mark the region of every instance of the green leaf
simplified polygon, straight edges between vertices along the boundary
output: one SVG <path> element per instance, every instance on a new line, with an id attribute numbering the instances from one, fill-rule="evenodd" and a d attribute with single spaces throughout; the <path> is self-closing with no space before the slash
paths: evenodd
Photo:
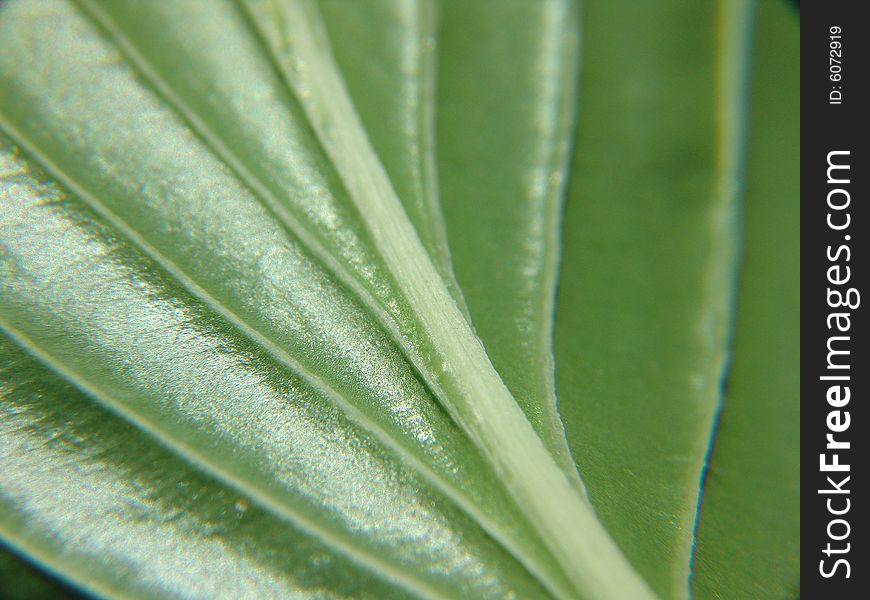
<path id="1" fill-rule="evenodd" d="M 799 119 L 800 115 L 799 24 L 793 8 L 785 2 L 765 0 L 758 3 L 758 21 L 755 42 L 745 208 L 745 243 L 732 362 L 725 399 L 703 494 L 692 585 L 698 598 L 797 598 L 799 594 L 800 521 L 799 404 L 800 229 L 799 216 Z"/>
<path id="2" fill-rule="evenodd" d="M 540 546 L 470 443 L 431 399 L 394 347 L 349 294 L 312 261 L 260 203 L 112 54 L 113 49 L 79 16 L 62 3 L 47 7 L 18 3 L 8 9 L 31 10 L 27 30 L 4 20 L 6 48 L 19 40 L 20 56 L 8 51 L 3 66 L 10 84 L 0 103 L 6 124 L 15 119 L 15 132 L 78 196 L 46 199 L 38 183 L 45 177 L 7 145 L 4 160 L 4 326 L 59 372 L 199 466 L 240 489 L 281 516 L 300 522 L 352 555 L 426 596 L 479 586 L 481 594 L 503 593 L 504 578 L 480 579 L 479 571 L 509 562 L 476 525 L 451 516 L 457 509 L 443 500 L 428 500 L 418 477 L 402 471 L 389 456 L 394 453 L 422 477 L 447 490 L 478 515 L 524 541 L 521 549 L 534 553 Z M 45 53 L 32 57 L 24 41 L 42 31 Z M 485 547 L 483 564 L 461 541 L 468 536 Z M 56 35 L 57 18 L 63 20 L 66 37 Z M 452 486 L 444 485 L 436 470 L 452 477 Z M 122 253 L 121 239 L 139 247 Z M 307 154 L 290 155 L 298 166 Z M 360 424 L 381 443 L 358 431 Z"/>
<path id="3" fill-rule="evenodd" d="M 735 186 L 740 126 L 738 114 L 725 115 L 717 110 L 739 110 L 741 103 L 739 80 L 732 77 L 746 51 L 740 39 L 747 26 L 743 3 L 727 1 L 716 3 L 585 1 L 582 83 L 582 100 L 565 216 L 563 253 L 557 307 L 555 345 L 558 401 L 568 438 L 596 511 L 636 569 L 662 598 L 688 598 L 689 569 L 700 482 L 725 362 L 736 247 Z"/>
<path id="4" fill-rule="evenodd" d="M 583 2 L 583 99 L 576 98 L 579 20 L 574 0 L 366 0 L 235 0 L 156 2 L 125 0 L 12 0 L 0 7 L 0 540 L 62 580 L 96 595 L 134 597 L 262 597 L 687 598 L 699 489 L 727 356 L 737 241 L 749 0 L 690 3 Z M 797 270 L 790 243 L 759 260 L 765 224 L 786 201 L 775 179 L 792 176 L 784 156 L 751 172 L 747 261 L 742 282 L 734 371 L 708 480 L 693 579 L 698 597 L 795 593 L 798 537 L 796 491 L 781 521 L 761 507 L 741 522 L 738 507 L 756 492 L 777 502 L 771 479 L 795 482 L 796 403 L 773 451 L 756 424 L 782 399 L 793 393 L 796 340 L 776 333 L 796 321 L 797 301 L 779 313 L 770 297 L 794 291 L 797 279 L 776 279 L 773 267 Z M 561 199 L 569 181 L 555 336 L 558 392 L 569 439 L 556 411 L 552 345 Z M 758 152 L 777 153 L 773 127 L 791 127 L 794 110 L 756 125 Z M 746 449 L 768 451 L 768 462 L 747 466 Z M 55 592 L 15 577 L 11 584 L 38 594 Z M 781 381 L 765 382 L 759 365 L 784 373 Z M 760 65 L 762 79 L 776 80 L 774 61 Z M 766 557 L 778 543 L 787 549 L 781 564 Z M 796 233 L 795 223 L 783 221 L 783 240 Z M 579 104 L 573 165 L 568 159 Z M 755 111 L 777 98 L 769 89 Z M 776 533 L 761 540 L 756 523 Z M 773 337 L 773 356 L 758 355 Z"/>
<path id="5" fill-rule="evenodd" d="M 125 240 L 124 232 L 107 224 L 75 198 L 65 195 L 7 145 L 3 149 L 4 197 L 2 221 L 5 232 L 2 324 L 4 331 L 46 366 L 207 474 L 211 474 L 278 518 L 288 520 L 379 575 L 423 597 L 450 596 L 469 588 L 484 596 L 534 586 L 523 571 L 473 521 L 428 487 L 424 477 L 397 462 L 391 449 L 360 428 L 325 389 L 312 385 L 217 315 L 206 304 L 196 301 L 168 274 Z M 29 495 L 44 496 L 44 481 L 23 477 L 23 483 L 36 482 L 36 488 L 3 513 L 33 513 Z M 5 469 L 4 474 L 15 476 L 17 469 Z"/>
<path id="6" fill-rule="evenodd" d="M 49 569 L 91 592 L 100 595 L 152 598 L 169 597 L 318 597 L 326 593 L 339 597 L 355 594 L 378 598 L 402 597 L 389 586 L 311 536 L 252 504 L 235 490 L 218 484 L 135 428 L 101 408 L 38 361 L 31 358 L 5 336 L 0 339 L 3 452 L 1 456 L 0 531 L 6 540 Z M 43 597 L 62 597 L 47 590 Z"/>
<path id="7" fill-rule="evenodd" d="M 563 470 L 582 488 L 556 407 L 552 341 L 553 316 L 558 265 L 561 204 L 574 122 L 578 60 L 578 16 L 574 0 L 556 0 L 540 2 L 483 0 L 471 3 L 451 0 L 442 3 L 438 59 L 438 168 L 442 202 L 456 271 L 475 327 L 500 375 Z"/>
<path id="8" fill-rule="evenodd" d="M 343 182 L 352 203 L 395 282 L 395 294 L 386 299 L 390 307 L 407 304 L 406 316 L 400 311 L 381 320 L 452 417 L 481 450 L 577 590 L 593 595 L 617 593 L 647 595 L 646 586 L 632 571 L 588 507 L 553 462 L 490 363 L 478 338 L 474 335 L 423 248 L 363 130 L 328 47 L 327 37 L 314 5 L 303 0 L 279 2 L 248 0 L 242 3 L 282 76 L 300 101 L 305 114 Z M 541 495 L 539 489 L 547 489 L 549 494 Z"/>
<path id="9" fill-rule="evenodd" d="M 244 11 L 229 3 L 150 3 L 43 0 L 5 4 L 0 22 L 0 126 L 4 132 L 2 173 L 3 271 L 0 322 L 7 335 L 42 365 L 182 458 L 200 473 L 236 490 L 276 519 L 286 520 L 381 579 L 422 597 L 542 595 L 534 576 L 556 596 L 648 598 L 648 592 L 549 455 L 495 371 L 420 242 L 362 128 L 334 64 L 314 4 L 246 2 Z M 67 572 L 77 569 L 44 534 L 39 543 Z M 29 504 L 25 497 L 3 512 L 23 520 Z"/>

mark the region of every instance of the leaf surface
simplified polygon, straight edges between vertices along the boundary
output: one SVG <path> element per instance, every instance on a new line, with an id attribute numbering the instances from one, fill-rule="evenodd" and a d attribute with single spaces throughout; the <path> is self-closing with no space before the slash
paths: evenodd
<path id="1" fill-rule="evenodd" d="M 799 488 L 800 477 L 799 342 L 800 290 L 799 213 L 799 26 L 793 7 L 785 2 L 761 0 L 757 6 L 758 15 L 755 42 L 745 206 L 745 241 L 732 361 L 720 421 L 703 492 L 692 584 L 697 598 L 795 598 L 799 596 L 800 517 Z"/>
<path id="2" fill-rule="evenodd" d="M 37 7 L 14 5 L 9 9 L 29 10 L 28 35 L 54 36 L 39 55 L 28 53 L 24 36 L 21 62 L 8 53 L 3 111 L 7 126 L 30 144 L 82 197 L 70 201 L 95 208 L 120 230 L 114 235 L 132 240 L 158 259 L 170 278 L 193 290 L 210 312 L 231 322 L 278 364 L 304 374 L 327 405 L 337 402 L 409 463 L 439 481 L 432 471 L 441 469 L 466 496 L 477 487 L 479 498 L 464 502 L 492 520 L 506 518 L 503 537 L 527 537 L 522 548 L 534 552 L 540 545 L 513 511 L 495 508 L 512 504 L 482 462 L 475 463 L 476 450 L 428 394 L 385 335 L 347 292 L 310 259 L 249 190 L 186 127 L 121 61 L 117 51 L 70 5 L 56 3 Z M 39 318 L 28 305 L 26 275 L 12 255 L 9 278 L 26 276 L 18 297 L 7 293 L 4 309 L 18 299 L 19 309 L 30 313 L 35 333 L 45 334 L 50 321 Z M 78 297 L 67 279 L 58 286 L 76 310 L 94 311 L 92 293 Z M 30 228 L 20 224 L 21 212 L 10 212 L 10 233 L 23 235 L 40 222 L 34 206 L 18 206 L 33 220 Z M 158 405 L 158 416 L 167 427 L 178 427 L 179 415 Z M 288 189 L 323 195 L 314 181 Z M 129 353 L 141 339 L 135 327 L 127 327 Z M 288 155 L 296 167 L 317 149 L 312 142 L 313 150 Z M 251 459 L 266 480 L 274 477 L 267 464 Z M 125 332 L 110 322 L 95 323 L 121 338 Z M 266 405 L 256 394 L 245 393 L 249 406 Z M 191 27 L 190 31 L 223 33 L 212 20 L 212 29 Z M 144 29 L 156 32 L 171 21 L 164 20 Z M 224 449 L 236 456 L 232 440 L 226 439 Z M 201 374 L 217 383 L 220 371 Z M 199 389 L 200 401 L 209 402 L 207 389 Z M 47 285 L 63 269 L 46 273 Z M 54 35 L 59 19 L 66 37 Z M 45 235 L 57 244 L 58 230 Z M 246 55 L 240 52 L 231 54 L 237 63 Z M 245 41 L 242 33 L 224 39 Z M 14 177 L 19 166 L 11 166 L 7 176 Z M 101 336 L 79 333 L 91 342 Z M 17 38 L 11 34 L 3 38 L 11 45 Z M 120 373 L 103 372 L 110 381 Z M 15 211 L 12 197 L 4 208 Z M 163 386 L 153 372 L 152 385 Z M 190 433 L 183 430 L 178 437 L 188 440 Z M 333 428 L 324 417 L 323 430 Z M 64 257 L 62 245 L 53 250 Z"/>
<path id="3" fill-rule="evenodd" d="M 747 21 L 737 19 L 738 32 L 719 39 L 732 41 L 717 49 L 717 7 L 714 3 L 593 1 L 584 2 L 582 99 L 564 222 L 564 244 L 557 304 L 555 343 L 557 395 L 569 442 L 598 515 L 634 565 L 662 598 L 687 598 L 689 591 L 689 568 L 701 474 L 719 396 L 720 381 L 725 363 L 737 236 L 734 175 L 739 136 L 717 111 L 717 106 L 741 105 L 739 80 L 716 92 L 726 66 L 717 61 L 738 61 L 745 50 L 738 38 Z"/>
<path id="4" fill-rule="evenodd" d="M 122 235 L 75 201 L 50 188 L 34 169 L 16 157 L 7 145 L 4 149 L 5 184 L 4 229 L 16 233 L 4 240 L 4 301 L 1 318 L 4 330 L 51 369 L 188 460 L 202 472 L 214 475 L 276 516 L 301 526 L 329 545 L 381 575 L 422 596 L 452 596 L 471 586 L 484 595 L 505 593 L 506 579 L 519 578 L 520 588 L 526 576 L 483 531 L 451 504 L 427 491 L 426 483 L 391 457 L 392 453 L 363 431 L 326 397 L 217 317 L 123 239 Z M 490 574 L 490 568 L 505 569 L 503 576 Z"/>
<path id="5" fill-rule="evenodd" d="M 321 542 L 253 505 L 235 490 L 220 485 L 170 453 L 134 427 L 107 412 L 4 336 L 0 342 L 0 391 L 2 395 L 2 490 L 0 531 L 7 540 L 53 571 L 95 595 L 151 598 L 170 597 L 232 597 L 237 598 L 351 596 L 360 595 L 375 598 L 403 597 L 402 593 L 326 547 Z"/>
<path id="6" fill-rule="evenodd" d="M 387 582 L 424 597 L 541 595 L 531 573 L 556 596 L 648 595 L 587 506 L 555 465 L 505 388 L 422 246 L 356 117 L 331 58 L 314 5 L 306 2 L 228 4 L 41 1 L 3 5 L 0 110 L 3 138 L 3 298 L 0 315 L 5 334 L 50 370 L 208 475 L 243 494 L 276 518 L 288 521 Z"/>

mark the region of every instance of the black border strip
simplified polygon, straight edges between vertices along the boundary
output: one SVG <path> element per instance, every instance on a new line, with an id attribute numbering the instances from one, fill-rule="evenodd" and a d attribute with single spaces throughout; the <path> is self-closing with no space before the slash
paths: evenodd
<path id="1" fill-rule="evenodd" d="M 870 21 L 861 18 L 867 12 L 865 3 L 852 0 L 813 0 L 802 4 L 801 67 L 801 410 L 802 598 L 866 599 L 869 590 L 866 522 L 867 456 L 867 404 L 870 372 L 866 351 L 868 336 L 862 292 L 870 292 L 866 285 L 868 220 L 868 130 L 864 113 L 870 109 L 866 80 L 870 73 L 867 51 Z"/>

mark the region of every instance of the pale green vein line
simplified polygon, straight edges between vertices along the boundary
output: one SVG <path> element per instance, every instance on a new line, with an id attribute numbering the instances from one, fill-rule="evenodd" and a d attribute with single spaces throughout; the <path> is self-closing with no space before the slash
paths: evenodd
<path id="1" fill-rule="evenodd" d="M 390 200 L 396 201 L 387 221 L 398 221 L 411 228 L 410 245 L 414 251 L 419 250 L 428 257 L 416 232 L 411 225 L 397 198 L 382 164 L 374 152 L 364 130 L 359 123 L 359 118 L 342 84 L 340 98 L 345 119 L 353 123 L 353 133 L 363 137 L 362 147 L 364 156 L 338 156 L 333 152 L 335 145 L 323 135 L 323 131 L 331 127 L 324 122 L 324 116 L 310 112 L 305 101 L 310 91 L 297 89 L 285 63 L 274 49 L 255 12 L 245 0 L 236 0 L 240 10 L 246 15 L 252 31 L 261 42 L 264 52 L 270 59 L 282 77 L 288 92 L 301 100 L 308 120 L 317 134 L 316 139 L 336 169 L 349 195 L 364 221 L 377 249 L 389 265 L 389 256 L 385 256 L 378 238 L 389 234 L 380 228 L 371 226 L 372 220 L 366 213 L 364 204 L 358 201 L 359 191 L 380 184 L 377 192 Z M 395 324 L 372 298 L 376 315 L 392 336 L 422 380 L 438 399 L 445 399 L 444 391 L 419 351 L 411 345 Z M 317 50 L 325 50 L 328 46 L 328 38 L 319 19 L 319 12 L 312 4 L 296 5 L 294 9 L 298 14 L 290 18 L 299 18 L 303 13 L 317 14 L 316 31 L 305 31 L 305 38 L 317 39 L 311 46 Z M 277 25 L 282 36 L 290 24 L 280 4 L 270 3 L 270 16 Z M 370 166 L 373 162 L 376 183 L 372 183 L 368 169 L 348 169 L 348 163 L 360 161 Z M 330 55 L 328 60 L 320 57 L 314 62 L 327 63 L 330 70 L 329 75 L 336 75 L 337 69 Z M 348 178 L 348 172 L 354 172 L 363 176 L 356 179 Z M 390 271 L 394 278 L 398 276 L 395 269 L 390 266 Z M 434 265 L 430 259 L 427 266 L 434 270 Z M 456 415 L 451 412 L 451 416 L 456 420 Z M 403 234 L 409 233 L 403 227 Z"/>
<path id="2" fill-rule="evenodd" d="M 710 346 L 717 349 L 715 357 L 716 373 L 711 382 L 717 403 L 711 424 L 698 446 L 705 448 L 697 486 L 698 492 L 695 501 L 690 544 L 682 544 L 684 557 L 676 563 L 688 565 L 685 575 L 678 573 L 679 583 L 689 585 L 693 571 L 704 479 L 716 437 L 723 400 L 723 385 L 727 376 L 734 323 L 740 253 L 740 202 L 743 189 L 744 160 L 746 147 L 748 93 L 754 6 L 754 0 L 719 0 L 717 15 L 716 72 L 715 86 L 716 100 L 716 147 L 717 201 L 714 205 L 710 223 L 711 239 L 714 244 L 707 270 L 706 293 L 709 298 L 705 332 Z"/>
<path id="3" fill-rule="evenodd" d="M 415 22 L 422 25 L 418 36 L 424 46 L 420 50 L 421 93 L 419 98 L 421 109 L 418 113 L 419 125 L 417 129 L 419 136 L 417 144 L 421 151 L 422 189 L 422 197 L 426 211 L 428 232 L 434 254 L 433 259 L 458 306 L 471 325 L 471 317 L 460 286 L 455 276 L 448 242 L 447 229 L 440 201 L 435 153 L 436 128 L 435 123 L 435 108 L 437 69 L 435 47 L 436 43 L 437 20 L 435 7 L 429 1 L 413 2 L 411 4 L 417 12 Z"/>
<path id="4" fill-rule="evenodd" d="M 558 453 L 557 459 L 564 467 L 572 482 L 585 497 L 587 492 L 570 451 L 564 426 L 558 412 L 555 384 L 555 360 L 553 348 L 555 325 L 555 309 L 561 245 L 561 217 L 567 184 L 571 150 L 570 141 L 573 136 L 550 145 L 550 164 L 555 166 L 547 183 L 549 200 L 545 202 L 545 226 L 542 288 L 548 292 L 543 294 L 541 306 L 542 326 L 538 333 L 542 359 L 540 363 L 541 375 L 538 380 L 543 382 L 542 399 L 543 417 L 551 423 L 548 428 L 550 447 Z M 562 35 L 549 35 L 542 42 L 546 44 L 560 44 L 561 48 L 552 48 L 549 53 L 559 56 L 555 68 L 560 74 L 556 85 L 552 85 L 552 79 L 546 79 L 551 85 L 543 94 L 556 98 L 557 114 L 548 138 L 558 140 L 557 131 L 573 131 L 576 123 L 578 89 L 579 49 L 579 38 L 564 30 Z M 547 28 L 573 23 L 570 12 L 577 9 L 573 2 L 549 5 L 555 7 L 545 13 L 552 22 Z"/>
<path id="5" fill-rule="evenodd" d="M 346 556 L 351 560 L 379 576 L 425 598 L 448 600 L 428 584 L 397 570 L 390 563 L 380 560 L 376 553 L 369 551 L 330 532 L 312 520 L 294 511 L 291 507 L 269 494 L 262 492 L 255 483 L 239 476 L 211 460 L 208 455 L 185 443 L 182 439 L 169 435 L 157 425 L 146 419 L 79 374 L 58 358 L 45 351 L 33 340 L 0 317 L 0 329 L 20 347 L 71 384 L 176 453 L 190 463 L 212 474 L 219 480 L 248 497 L 270 512 L 283 518 Z"/>
<path id="6" fill-rule="evenodd" d="M 371 311 L 403 351 L 407 353 L 406 345 L 395 321 L 369 291 L 332 256 L 321 244 L 293 215 L 257 177 L 250 172 L 238 155 L 225 145 L 203 119 L 178 96 L 160 74 L 127 38 L 122 29 L 113 22 L 110 17 L 90 0 L 71 0 L 92 22 L 105 31 L 121 52 L 141 74 L 144 82 L 157 96 L 166 101 L 171 108 L 190 125 L 192 129 L 204 142 L 210 151 L 228 166 L 245 186 L 252 191 L 255 198 L 275 217 L 277 222 L 299 240 L 329 272 L 333 273 L 343 285 L 348 287 L 367 309 Z"/>
<path id="7" fill-rule="evenodd" d="M 29 142 L 0 112 L 0 130 L 8 136 L 74 195 L 111 225 L 172 277 L 187 291 L 261 348 L 278 363 L 297 374 L 316 390 L 328 398 L 354 422 L 366 430 L 393 452 L 399 460 L 424 478 L 482 527 L 487 534 L 515 557 L 530 573 L 536 577 L 558 597 L 565 597 L 566 592 L 550 581 L 538 559 L 531 556 L 485 514 L 483 513 L 458 490 L 410 452 L 390 434 L 378 425 L 320 377 L 308 370 L 283 349 L 224 305 L 145 239 L 127 223 L 116 215 L 101 202 Z"/>
<path id="8" fill-rule="evenodd" d="M 755 0 L 720 0 L 718 19 L 719 27 L 717 43 L 718 57 L 716 87 L 718 102 L 717 122 L 718 148 L 718 170 L 723 179 L 733 185 L 722 192 L 723 196 L 732 198 L 732 204 L 742 191 L 742 184 L 746 146 L 748 93 L 752 44 L 751 39 L 754 21 Z"/>

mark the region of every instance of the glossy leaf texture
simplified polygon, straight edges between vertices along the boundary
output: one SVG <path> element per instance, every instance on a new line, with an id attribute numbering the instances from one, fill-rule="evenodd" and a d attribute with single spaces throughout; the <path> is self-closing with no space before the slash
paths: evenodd
<path id="1" fill-rule="evenodd" d="M 758 16 L 755 39 L 745 201 L 745 239 L 732 363 L 718 430 L 704 487 L 693 573 L 694 592 L 698 599 L 731 598 L 799 598 L 800 516 L 799 491 L 800 358 L 799 321 L 800 312 L 799 181 L 800 151 L 799 128 L 799 23 L 794 8 L 783 2 L 760 0 L 757 5 Z"/>
<path id="2" fill-rule="evenodd" d="M 686 598 L 689 594 L 689 567 L 701 476 L 720 393 L 720 381 L 725 368 L 737 242 L 734 122 L 722 121 L 721 109 L 743 101 L 734 81 L 728 90 L 717 89 L 725 71 L 744 51 L 735 37 L 749 25 L 746 19 L 737 19 L 738 31 L 718 35 L 727 9 L 741 3 L 592 1 L 583 2 L 582 98 L 567 196 L 555 332 L 557 393 L 568 439 L 596 511 L 628 557 L 662 598 Z"/>
<path id="3" fill-rule="evenodd" d="M 321 597 L 322 593 L 344 598 L 360 593 L 380 598 L 403 596 L 310 536 L 251 504 L 236 491 L 216 483 L 138 430 L 105 410 L 4 336 L 0 342 L 0 388 L 3 402 L 2 507 L 1 531 L 5 539 L 48 568 L 89 592 L 104 596 L 153 597 Z M 8 597 L 28 597 L 11 589 Z"/>
<path id="4" fill-rule="evenodd" d="M 557 467 L 499 378 L 427 254 L 357 122 L 319 32 L 312 3 L 155 3 L 43 0 L 5 4 L 2 15 L 0 125 L 3 131 L 3 330 L 24 352 L 207 476 L 235 490 L 277 519 L 291 523 L 374 576 L 422 597 L 541 595 L 601 597 L 648 594 L 576 491 Z M 20 518 L 28 514 L 26 498 L 5 511 Z"/>
<path id="5" fill-rule="evenodd" d="M 716 3 L 524 0 L 235 0 L 156 2 L 129 0 L 9 0 L 0 9 L 0 539 L 67 582 L 98 596 L 176 597 L 687 598 L 701 475 L 721 394 L 735 286 L 749 0 L 720 0 Z M 792 474 L 787 426 L 776 453 L 757 470 L 746 468 L 742 445 L 763 440 L 752 421 L 772 405 L 750 406 L 765 389 L 752 365 L 762 331 L 774 336 L 770 297 L 791 288 L 770 275 L 776 266 L 795 269 L 786 253 L 761 261 L 761 221 L 786 204 L 786 196 L 747 211 L 747 260 L 741 284 L 735 367 L 707 484 L 693 586 L 698 597 L 753 597 L 763 579 L 771 592 L 792 591 L 792 555 L 767 568 L 757 564 L 772 542 L 736 522 L 735 490 L 774 497 L 760 478 Z M 796 540 L 792 506 L 783 520 L 758 512 L 787 548 Z M 773 172 L 750 172 L 750 203 L 786 172 L 785 157 Z M 781 336 L 769 368 L 797 363 Z M 788 394 L 786 377 L 767 390 L 777 398 Z M 745 547 L 740 573 L 728 558 Z M 774 144 L 765 126 L 755 144 Z"/>
<path id="6" fill-rule="evenodd" d="M 239 127 L 267 164 L 269 144 L 298 144 L 276 153 L 291 164 L 271 171 L 293 179 L 280 189 L 300 195 L 312 211 L 318 205 L 342 249 L 353 248 L 354 224 L 343 226 L 343 208 L 329 193 L 341 194 L 340 184 L 319 179 L 331 170 L 304 126 L 280 111 L 271 115 L 272 138 L 254 140 L 269 117 L 264 108 L 242 112 L 240 107 L 261 98 L 293 105 L 255 44 L 242 14 L 227 6 L 227 11 L 186 11 L 182 20 L 167 3 L 89 5 L 87 13 L 64 1 L 4 5 L 4 39 L 21 51 L 3 53 L 2 128 L 26 153 L 7 142 L 4 175 L 4 316 L 6 327 L 73 381 L 198 464 L 279 512 L 304 521 L 353 554 L 360 548 L 393 578 L 443 578 L 440 584 L 422 583 L 433 594 L 440 585 L 465 590 L 461 576 L 436 556 L 438 552 L 464 552 L 426 528 L 439 522 L 501 554 L 480 526 L 426 513 L 415 492 L 432 487 L 447 495 L 432 501 L 455 513 L 457 505 L 531 564 L 545 570 L 554 562 L 478 451 L 427 391 L 391 339 L 345 287 L 341 286 L 285 227 L 279 209 L 247 174 L 232 170 L 203 122 L 182 119 L 238 108 L 235 119 L 251 116 L 250 127 Z M 38 162 L 65 186 L 62 202 L 106 230 L 95 243 L 43 203 Z M 228 90 L 225 104 L 208 95 L 217 108 L 175 109 L 167 78 L 174 73 L 179 86 L 201 83 L 192 70 L 211 68 L 208 86 Z M 101 265 L 118 254 L 109 241 L 117 238 L 144 255 L 145 265 Z M 197 64 L 197 52 L 219 41 L 232 65 Z M 190 44 L 183 65 L 169 69 L 170 53 L 169 41 Z M 283 404 L 289 389 L 254 383 L 270 373 L 299 396 L 296 404 Z M 354 458 L 330 457 L 327 448 L 353 453 L 370 443 L 377 448 Z M 227 335 L 259 354 L 235 358 L 235 343 Z M 413 551 L 394 537 L 428 541 Z M 458 570 L 489 572 L 473 559 Z M 130 31 L 150 30 L 136 49 Z M 171 23 L 202 36 L 172 34 Z M 378 270 L 362 252 L 360 269 Z M 211 357 L 227 346 L 226 363 Z M 558 570 L 544 577 L 558 588 Z M 247 83 L 255 94 L 234 96 Z M 132 28 L 121 29 L 125 8 Z M 245 138 L 240 133 L 233 146 L 244 148 Z M 408 505 L 391 507 L 391 497 Z M 44 288 L 43 304 L 33 295 Z M 425 548 L 436 553 L 421 561 Z"/>
<path id="7" fill-rule="evenodd" d="M 4 230 L 17 233 L 4 240 L 4 276 L 2 322 L 4 330 L 45 365 L 209 475 L 213 475 L 277 517 L 301 526 L 316 538 L 380 575 L 421 596 L 452 596 L 478 587 L 482 595 L 500 595 L 513 588 L 535 587 L 526 574 L 478 526 L 390 456 L 391 452 L 363 431 L 325 397 L 188 295 L 179 285 L 77 200 L 63 194 L 5 145 L 4 150 Z M 25 484 L 40 479 L 23 478 L 24 496 L 8 514 L 40 514 L 28 494 L 44 497 L 43 483 L 30 491 Z M 16 499 L 14 481 L 6 493 Z M 9 478 L 22 470 L 3 469 Z"/>

